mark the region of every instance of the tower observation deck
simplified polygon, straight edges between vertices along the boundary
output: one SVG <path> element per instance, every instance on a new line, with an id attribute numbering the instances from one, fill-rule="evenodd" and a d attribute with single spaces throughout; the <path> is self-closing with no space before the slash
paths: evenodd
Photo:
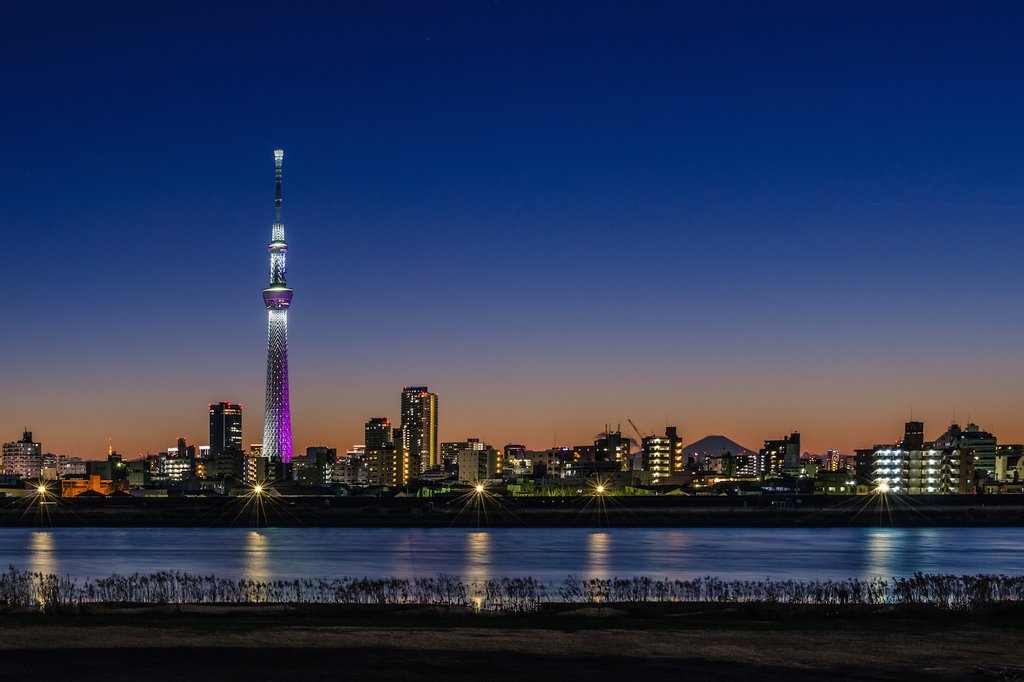
<path id="1" fill-rule="evenodd" d="M 275 221 L 272 227 L 272 236 L 268 248 L 270 259 L 270 283 L 262 292 L 265 305 L 268 312 L 268 346 L 263 444 L 263 456 L 280 458 L 283 462 L 290 462 L 293 452 L 291 427 L 288 370 L 287 335 L 288 312 L 294 291 L 286 285 L 286 259 L 287 247 L 282 220 L 282 176 L 283 150 L 274 150 L 276 183 L 275 206 Z"/>

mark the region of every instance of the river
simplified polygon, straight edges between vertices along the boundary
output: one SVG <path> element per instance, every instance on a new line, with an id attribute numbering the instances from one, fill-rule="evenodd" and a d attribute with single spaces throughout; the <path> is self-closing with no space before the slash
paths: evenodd
<path id="1" fill-rule="evenodd" d="M 647 529 L 532 529 L 274 528 L 257 530 L 228 528 L 58 528 L 41 530 L 0 528 L 0 553 L 4 566 L 83 579 L 172 569 L 206 575 L 264 580 L 306 577 L 422 577 L 443 573 L 461 576 L 465 580 L 528 576 L 547 582 L 559 581 L 571 574 L 588 578 L 644 576 L 683 579 L 710 575 L 730 579 L 831 579 L 906 576 L 917 571 L 958 574 L 1024 574 L 1024 528 Z"/>

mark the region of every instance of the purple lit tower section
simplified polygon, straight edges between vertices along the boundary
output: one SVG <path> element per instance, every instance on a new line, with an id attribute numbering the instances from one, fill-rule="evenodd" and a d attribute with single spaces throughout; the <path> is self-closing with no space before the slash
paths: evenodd
<path id="1" fill-rule="evenodd" d="M 263 457 L 277 457 L 286 463 L 291 460 L 293 452 L 290 413 L 287 342 L 287 319 L 293 291 L 286 283 L 286 256 L 287 248 L 281 216 L 282 206 L 282 176 L 283 150 L 274 150 L 276 174 L 275 221 L 272 227 L 272 239 L 268 247 L 270 258 L 270 284 L 263 292 L 263 297 L 268 313 L 268 347 L 263 448 Z"/>

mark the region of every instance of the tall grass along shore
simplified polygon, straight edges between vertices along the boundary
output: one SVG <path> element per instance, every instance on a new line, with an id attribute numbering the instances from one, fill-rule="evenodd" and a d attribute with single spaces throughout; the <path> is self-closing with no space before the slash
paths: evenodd
<path id="1" fill-rule="evenodd" d="M 469 581 L 454 575 L 414 578 L 357 578 L 351 577 L 261 581 L 168 571 L 145 575 L 119 575 L 83 581 L 41 572 L 20 571 L 13 567 L 0 574 L 0 609 L 7 611 L 73 612 L 89 605 L 126 606 L 163 605 L 235 605 L 284 604 L 299 608 L 306 605 L 414 605 L 460 607 L 479 612 L 506 613 L 533 613 L 551 605 L 586 605 L 680 603 L 848 606 L 914 605 L 967 613 L 1024 601 L 1024 576 L 988 575 L 942 575 L 917 573 L 909 577 L 812 581 L 792 580 L 726 580 L 710 576 L 686 580 L 655 579 L 648 577 L 588 579 L 572 575 L 557 583 L 545 583 L 530 577 L 507 577 Z"/>

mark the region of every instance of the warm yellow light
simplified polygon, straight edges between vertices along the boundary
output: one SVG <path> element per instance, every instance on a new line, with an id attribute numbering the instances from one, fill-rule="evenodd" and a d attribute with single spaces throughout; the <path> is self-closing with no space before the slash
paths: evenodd
<path id="1" fill-rule="evenodd" d="M 883 481 L 879 483 L 876 490 L 880 493 L 888 493 L 890 489 L 889 484 Z"/>
<path id="2" fill-rule="evenodd" d="M 596 488 L 596 492 L 599 494 L 603 494 L 604 490 L 604 486 L 602 485 L 598 485 Z"/>
<path id="3" fill-rule="evenodd" d="M 484 485 L 480 484 L 476 485 L 475 490 L 478 493 L 482 493 L 484 490 Z"/>
<path id="4" fill-rule="evenodd" d="M 254 486 L 253 491 L 257 495 L 262 493 L 264 491 L 263 490 L 262 486 L 258 484 Z"/>
<path id="5" fill-rule="evenodd" d="M 48 488 L 44 485 L 39 485 L 37 488 L 37 493 L 41 495 L 46 493 Z"/>

